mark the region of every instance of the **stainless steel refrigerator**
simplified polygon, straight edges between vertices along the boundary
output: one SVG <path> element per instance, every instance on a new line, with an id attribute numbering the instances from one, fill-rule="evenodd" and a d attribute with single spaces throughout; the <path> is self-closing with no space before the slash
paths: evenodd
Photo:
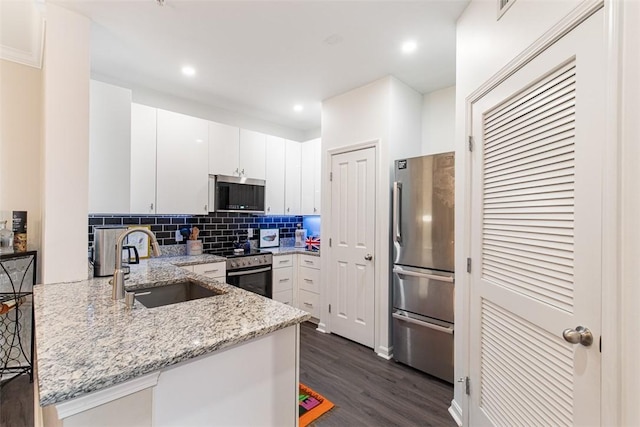
<path id="1" fill-rule="evenodd" d="M 392 293 L 393 345 L 394 359 L 449 382 L 453 382 L 454 284 L 454 152 L 435 155 L 404 159 L 395 161 L 395 178 L 393 188 L 393 280 Z"/>

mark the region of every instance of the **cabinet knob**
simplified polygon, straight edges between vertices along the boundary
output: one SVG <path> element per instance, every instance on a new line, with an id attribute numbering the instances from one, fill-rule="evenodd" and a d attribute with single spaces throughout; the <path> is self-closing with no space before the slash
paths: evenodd
<path id="1" fill-rule="evenodd" d="M 244 177 L 245 173 L 245 169 L 243 168 L 241 172 L 241 173 Z"/>
<path id="2" fill-rule="evenodd" d="M 290 212 L 290 208 L 287 208 L 287 212 Z"/>
<path id="3" fill-rule="evenodd" d="M 206 203 L 204 206 L 204 211 L 207 212 L 208 212 L 208 206 Z"/>
<path id="4" fill-rule="evenodd" d="M 316 213 L 317 212 L 317 208 L 314 207 L 313 212 Z"/>
<path id="5" fill-rule="evenodd" d="M 235 173 L 235 174 L 240 175 L 239 170 L 239 168 L 236 168 Z"/>
<path id="6" fill-rule="evenodd" d="M 267 212 L 270 212 L 270 207 L 267 207 Z"/>
<path id="7" fill-rule="evenodd" d="M 150 206 L 150 210 L 153 211 L 154 207 L 154 203 L 151 203 Z"/>

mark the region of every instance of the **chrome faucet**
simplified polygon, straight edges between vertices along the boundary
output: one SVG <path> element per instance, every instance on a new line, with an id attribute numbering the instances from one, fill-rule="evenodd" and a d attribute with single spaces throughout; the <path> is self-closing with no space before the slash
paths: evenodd
<path id="1" fill-rule="evenodd" d="M 112 300 L 119 300 L 125 298 L 124 277 L 124 272 L 122 268 L 122 252 L 124 239 L 130 234 L 134 232 L 142 232 L 148 235 L 151 240 L 151 245 L 153 256 L 160 256 L 160 249 L 156 237 L 148 228 L 139 227 L 135 227 L 127 230 L 118 236 L 115 248 L 116 253 L 115 260 L 115 269 L 112 281 Z"/>

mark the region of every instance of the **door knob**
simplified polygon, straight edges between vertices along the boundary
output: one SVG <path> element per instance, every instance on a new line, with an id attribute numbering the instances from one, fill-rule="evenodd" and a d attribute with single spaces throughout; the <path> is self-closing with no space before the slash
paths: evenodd
<path id="1" fill-rule="evenodd" d="M 592 346 L 593 340 L 593 335 L 589 329 L 581 326 L 579 326 L 574 329 L 565 329 L 563 332 L 563 336 L 566 341 L 573 344 L 577 344 L 579 343 L 586 347 Z"/>
<path id="2" fill-rule="evenodd" d="M 365 255 L 364 259 L 368 261 L 371 261 L 373 258 L 374 257 L 370 254 L 366 254 L 368 255 Z"/>

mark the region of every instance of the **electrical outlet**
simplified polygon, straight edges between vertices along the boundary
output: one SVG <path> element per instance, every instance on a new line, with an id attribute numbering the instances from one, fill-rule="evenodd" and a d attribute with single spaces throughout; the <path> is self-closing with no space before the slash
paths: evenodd
<path id="1" fill-rule="evenodd" d="M 179 229 L 175 231 L 175 241 L 177 242 L 181 242 L 183 241 L 183 237 Z"/>
<path id="2" fill-rule="evenodd" d="M 247 236 L 248 238 L 252 238 L 253 236 L 253 230 L 252 228 L 248 228 L 247 231 Z"/>

